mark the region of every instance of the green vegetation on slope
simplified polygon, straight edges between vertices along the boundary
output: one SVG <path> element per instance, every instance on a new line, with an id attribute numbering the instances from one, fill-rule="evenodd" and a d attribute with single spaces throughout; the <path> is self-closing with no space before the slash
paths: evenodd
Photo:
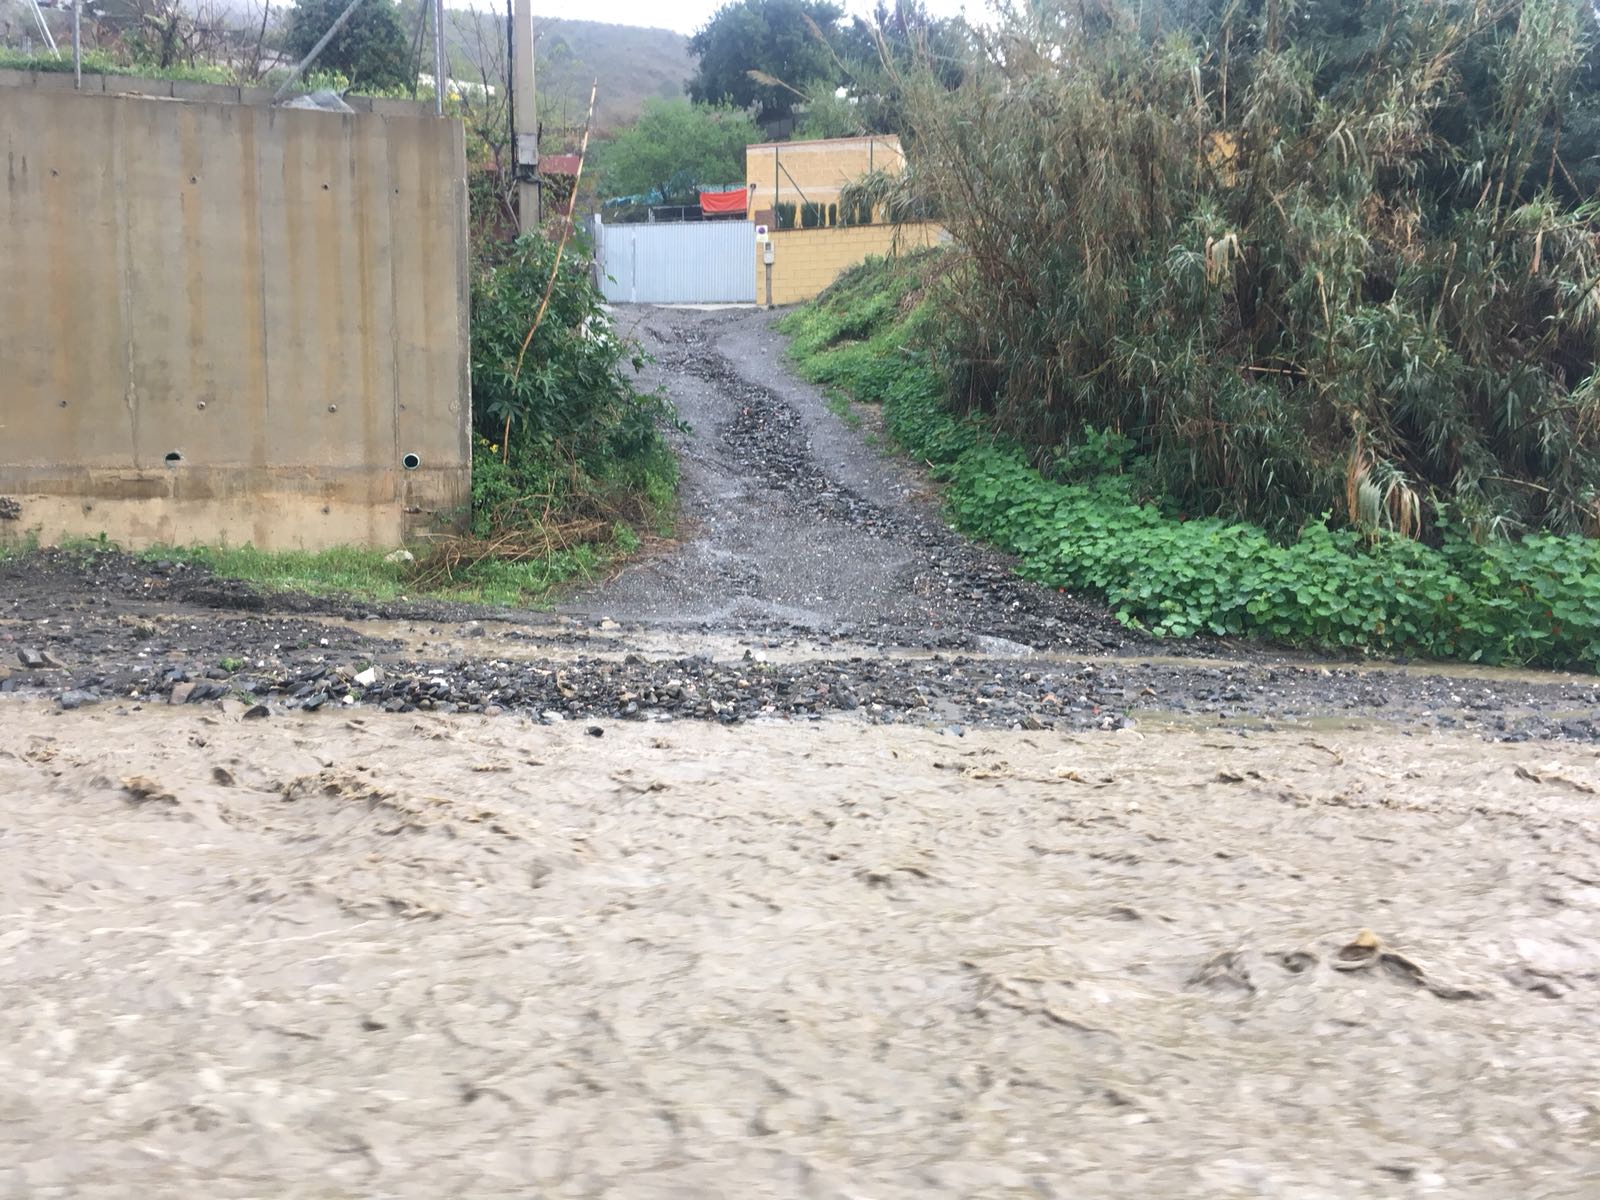
<path id="1" fill-rule="evenodd" d="M 1010 7 L 953 92 L 929 69 L 904 75 L 900 93 L 916 181 L 962 251 L 945 296 L 944 356 L 954 397 L 1040 455 L 1093 429 L 1113 429 L 1131 439 L 1163 486 L 1195 513 L 1247 517 L 1286 534 L 1327 510 L 1340 522 L 1439 539 L 1452 523 L 1482 531 L 1600 532 L 1600 304 L 1595 171 L 1600 158 L 1600 24 L 1590 0 L 1401 0 L 1381 5 L 1263 0 L 1185 5 L 1119 0 L 1086 9 L 1049 0 Z"/>
<path id="2" fill-rule="evenodd" d="M 86 74 L 148 77 L 187 82 L 233 84 L 238 82 L 234 71 L 226 67 L 202 62 L 194 65 L 179 64 L 165 68 L 116 56 L 100 49 L 87 49 L 82 54 L 82 71 Z M 69 52 L 58 57 L 45 53 L 26 54 L 0 46 L 0 69 L 26 70 L 47 73 L 74 73 L 74 64 Z"/>
<path id="3" fill-rule="evenodd" d="M 582 125 L 591 82 L 599 81 L 596 131 L 619 129 L 637 119 L 647 100 L 680 98 L 691 68 L 687 38 L 671 30 L 614 25 L 597 22 L 539 17 L 536 21 L 539 38 L 537 49 L 540 91 L 548 99 L 541 117 L 546 124 Z"/>
<path id="4" fill-rule="evenodd" d="M 636 120 L 648 100 L 682 98 L 692 66 L 686 37 L 668 29 L 636 27 L 535 15 L 537 87 L 540 94 L 540 120 L 548 140 L 562 141 L 563 131 L 583 126 L 592 84 L 598 84 L 595 135 L 622 128 Z M 505 16 L 502 8 L 452 9 L 447 17 L 448 40 L 458 76 L 472 78 L 485 73 L 490 84 L 501 89 L 505 70 Z M 415 0 L 402 0 L 401 12 L 414 13 Z"/>
<path id="5" fill-rule="evenodd" d="M 1124 623 L 1175 638 L 1201 633 L 1257 636 L 1295 645 L 1591 669 L 1600 664 L 1600 543 L 1577 536 L 1533 535 L 1522 540 L 1477 542 L 1450 526 L 1435 547 L 1380 530 L 1330 529 L 1325 520 L 1311 520 L 1288 541 L 1275 540 L 1257 526 L 1214 518 L 1186 519 L 1176 504 L 1150 492 L 1154 473 L 1126 439 L 1087 428 L 1062 446 L 1044 475 L 990 421 L 954 415 L 947 403 L 948 383 L 928 350 L 926 334 L 951 265 L 949 251 L 935 251 L 900 259 L 872 260 L 844 276 L 816 302 L 786 318 L 793 355 L 807 377 L 864 401 L 881 403 L 890 435 L 946 483 L 945 503 L 958 527 L 1017 556 L 1021 574 L 1045 584 L 1103 596 Z"/>

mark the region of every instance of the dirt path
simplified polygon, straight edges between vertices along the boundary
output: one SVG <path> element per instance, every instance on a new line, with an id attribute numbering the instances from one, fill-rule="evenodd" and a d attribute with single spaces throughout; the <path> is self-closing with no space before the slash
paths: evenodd
<path id="1" fill-rule="evenodd" d="M 986 638 L 1089 652 L 1115 651 L 1143 645 L 1102 609 L 1017 580 L 1004 561 L 952 534 L 939 517 L 925 480 L 906 463 L 884 454 L 822 403 L 818 392 L 785 369 L 785 340 L 760 310 L 700 311 L 646 308 L 624 312 L 623 321 L 654 359 L 645 384 L 665 387 L 691 431 L 681 439 L 683 544 L 672 553 L 644 561 L 568 606 L 568 612 L 671 627 L 832 635 L 880 645 L 984 649 Z"/>
<path id="2" fill-rule="evenodd" d="M 764 314 L 646 311 L 634 314 L 685 417 L 685 540 L 545 615 L 266 596 L 188 568 L 107 554 L 0 564 L 0 1187 L 0 1198 L 616 1197 L 620 1200 L 969 1197 L 1575 1200 L 1600 1195 L 1600 694 L 1594 678 L 1414 665 L 1348 665 L 1223 645 L 1180 656 L 1130 637 L 1093 606 L 1022 583 L 944 528 L 919 475 L 882 455 L 785 370 Z"/>

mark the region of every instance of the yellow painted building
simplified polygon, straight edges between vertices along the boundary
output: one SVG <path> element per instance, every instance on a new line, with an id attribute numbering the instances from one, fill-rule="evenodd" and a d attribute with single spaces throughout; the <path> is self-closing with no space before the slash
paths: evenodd
<path id="1" fill-rule="evenodd" d="M 946 236 L 940 227 L 931 223 L 850 225 L 778 230 L 776 217 L 778 204 L 817 204 L 837 215 L 840 192 L 849 183 L 876 170 L 897 174 L 905 169 L 905 155 L 896 136 L 875 136 L 749 145 L 746 151 L 747 185 L 750 218 L 769 232 L 757 239 L 755 262 L 757 302 L 769 302 L 764 256 L 769 243 L 773 254 L 770 303 L 782 305 L 810 300 L 829 286 L 843 271 L 869 257 L 931 246 Z"/>
<path id="2" fill-rule="evenodd" d="M 836 204 L 842 186 L 876 170 L 898 175 L 905 168 L 905 156 L 898 138 L 892 134 L 860 137 L 749 145 L 746 149 L 746 176 L 752 220 L 775 227 L 775 210 L 777 203 L 805 203 Z"/>

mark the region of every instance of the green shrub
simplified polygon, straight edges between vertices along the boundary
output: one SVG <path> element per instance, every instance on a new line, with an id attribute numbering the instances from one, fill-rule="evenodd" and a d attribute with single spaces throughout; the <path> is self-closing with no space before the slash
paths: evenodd
<path id="1" fill-rule="evenodd" d="M 982 413 L 1030 449 L 1048 451 L 1091 427 L 1127 433 L 1152 462 L 1163 487 L 1193 512 L 1248 517 L 1286 535 L 1327 511 L 1342 524 L 1396 528 L 1438 541 L 1450 519 L 1492 530 L 1600 531 L 1600 354 L 1598 182 L 1600 167 L 1600 23 L 1590 0 L 1396 0 L 1392 3 L 1200 4 L 1112 0 L 1084 11 L 1058 3 L 1006 6 L 985 55 L 972 55 L 954 91 L 932 60 L 900 89 L 917 192 L 939 212 L 960 252 L 943 297 L 942 361 L 955 407 Z"/>
<path id="2" fill-rule="evenodd" d="M 482 269 L 474 283 L 472 303 L 472 364 L 474 417 L 479 433 L 498 443 L 509 428 L 512 454 L 531 449 L 540 457 L 573 462 L 586 471 L 648 454 L 657 445 L 659 422 L 670 418 L 670 408 L 661 393 L 640 394 L 630 376 L 642 368 L 644 359 L 618 336 L 580 254 L 564 256 L 541 323 L 523 352 L 524 341 L 535 320 L 555 262 L 556 246 L 537 234 L 518 238 L 499 261 Z"/>
<path id="3" fill-rule="evenodd" d="M 847 194 L 841 194 L 839 206 L 840 223 L 846 226 L 861 226 L 873 224 L 873 204 L 869 198 Z"/>
<path id="4" fill-rule="evenodd" d="M 231 84 L 238 82 L 236 73 L 229 67 L 202 62 L 191 65 L 179 63 L 166 67 L 160 67 L 148 62 L 126 61 L 98 48 L 85 48 L 81 55 L 81 68 L 84 74 L 146 77 L 188 82 Z M 45 73 L 72 73 L 75 67 L 72 58 L 65 46 L 60 57 L 47 54 L 26 54 L 0 46 L 0 69 L 28 70 Z"/>
<path id="5" fill-rule="evenodd" d="M 1548 534 L 1480 543 L 1446 520 L 1437 548 L 1389 533 L 1330 528 L 1325 520 L 1311 520 L 1288 541 L 1278 541 L 1256 526 L 1214 518 L 1184 519 L 1149 501 L 1140 461 L 1125 438 L 1094 432 L 1050 465 L 1055 478 L 1046 478 L 1021 449 L 982 419 L 957 417 L 946 406 L 947 384 L 926 352 L 907 346 L 907 331 L 923 318 L 910 305 L 935 260 L 921 256 L 895 263 L 875 260 L 847 274 L 816 302 L 787 319 L 795 355 L 807 376 L 883 405 L 887 428 L 896 441 L 946 482 L 945 502 L 958 527 L 1017 556 L 1019 572 L 1046 585 L 1103 596 L 1123 622 L 1169 638 L 1198 634 L 1263 637 L 1288 644 L 1473 660 L 1594 668 L 1600 664 L 1600 541 Z"/>
<path id="6" fill-rule="evenodd" d="M 479 269 L 473 285 L 471 342 L 475 441 L 472 528 L 482 538 L 505 529 L 587 519 L 599 530 L 619 523 L 660 521 L 671 504 L 676 482 L 676 462 L 661 436 L 661 425 L 674 419 L 664 395 L 637 391 L 632 379 L 645 360 L 618 336 L 580 254 L 568 254 L 556 274 L 549 304 L 518 368 L 524 340 L 533 324 L 555 262 L 556 246 L 538 235 L 525 235 Z"/>

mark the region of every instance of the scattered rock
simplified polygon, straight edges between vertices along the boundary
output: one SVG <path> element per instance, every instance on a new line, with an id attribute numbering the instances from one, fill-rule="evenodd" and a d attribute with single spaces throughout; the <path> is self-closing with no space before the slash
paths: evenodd
<path id="1" fill-rule="evenodd" d="M 130 776 L 122 780 L 121 785 L 124 792 L 133 804 L 152 803 L 177 804 L 177 800 L 174 794 L 166 789 L 162 784 L 145 776 Z"/>
<path id="2" fill-rule="evenodd" d="M 22 646 L 17 649 L 17 659 L 24 668 L 31 670 L 54 669 L 64 669 L 64 665 L 49 653 L 27 646 Z"/>
<path id="3" fill-rule="evenodd" d="M 98 703 L 102 698 L 92 691 L 80 689 L 74 689 L 65 692 L 57 697 L 57 703 L 61 709 L 70 711 Z"/>
<path id="4" fill-rule="evenodd" d="M 413 563 L 416 561 L 413 553 L 408 550 L 402 548 L 394 551 L 384 557 L 384 561 L 390 563 Z"/>

